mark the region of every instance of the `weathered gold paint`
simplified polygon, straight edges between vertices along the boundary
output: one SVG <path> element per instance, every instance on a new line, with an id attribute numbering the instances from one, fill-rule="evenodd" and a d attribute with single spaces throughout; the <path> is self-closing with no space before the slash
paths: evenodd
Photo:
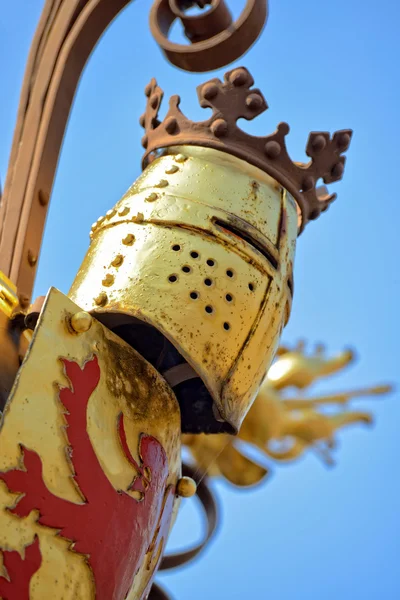
<path id="1" fill-rule="evenodd" d="M 132 455 L 138 460 L 138 439 L 141 432 L 154 436 L 162 444 L 168 457 L 169 473 L 168 484 L 176 485 L 180 477 L 180 416 L 178 404 L 171 390 L 154 369 L 131 348 L 94 319 L 88 331 L 77 334 L 71 330 L 71 318 L 82 313 L 80 308 L 58 291 L 52 288 L 49 293 L 27 354 L 17 377 L 0 426 L 0 470 L 7 470 L 20 464 L 21 453 L 19 443 L 40 454 L 43 462 L 43 478 L 48 489 L 54 494 L 72 502 L 81 502 L 81 497 L 72 481 L 70 466 L 67 459 L 63 417 L 58 396 L 58 387 L 71 385 L 64 374 L 59 357 L 77 361 L 81 366 L 96 353 L 101 370 L 101 379 L 88 404 L 88 432 L 95 452 L 108 479 L 116 489 L 127 489 L 135 472 L 123 456 L 115 425 L 118 414 L 122 411 L 125 417 L 127 441 Z M 91 575 L 83 556 L 68 550 L 69 543 L 56 535 L 57 531 L 37 525 L 35 512 L 20 520 L 5 509 L 15 502 L 16 496 L 9 492 L 4 483 L 0 480 L 0 547 L 14 549 L 22 553 L 26 545 L 32 543 L 35 533 L 39 536 L 43 563 L 32 579 L 30 600 L 60 598 L 70 600 L 94 598 Z M 128 598 L 140 598 L 152 572 L 143 567 L 134 582 L 135 595 Z M 179 507 L 176 499 L 174 513 Z"/>
<path id="2" fill-rule="evenodd" d="M 176 490 L 178 495 L 182 497 L 189 498 L 196 494 L 197 486 L 196 482 L 190 477 L 184 476 L 178 481 Z"/>
<path id="3" fill-rule="evenodd" d="M 0 411 L 8 396 L 20 365 L 20 355 L 24 353 L 29 342 L 29 336 L 19 330 L 13 329 L 11 320 L 14 312 L 18 309 L 18 300 L 16 288 L 12 282 L 0 271 L 0 376 Z"/>
<path id="4" fill-rule="evenodd" d="M 282 396 L 282 390 L 288 387 L 304 389 L 317 380 L 342 370 L 353 358 L 352 351 L 344 351 L 331 358 L 326 358 L 321 349 L 313 355 L 305 355 L 302 345 L 291 351 L 282 348 L 278 351 L 279 357 L 270 369 L 250 410 L 243 423 L 237 438 L 226 435 L 184 435 L 183 442 L 189 448 L 200 472 L 206 472 L 210 475 L 223 476 L 235 485 L 244 486 L 256 484 L 268 474 L 268 468 L 245 455 L 237 441 L 256 447 L 270 459 L 278 461 L 293 461 L 308 451 L 316 451 L 325 463 L 332 464 L 331 452 L 335 446 L 335 436 L 338 430 L 345 426 L 360 423 L 369 424 L 372 420 L 372 414 L 364 411 L 339 410 L 356 397 L 381 395 L 389 392 L 391 388 L 387 385 L 309 398 L 297 397 L 286 399 Z M 323 405 L 337 406 L 337 410 L 328 414 L 319 411 Z"/>
<path id="5" fill-rule="evenodd" d="M 4 313 L 7 317 L 11 317 L 13 311 L 17 308 L 18 304 L 18 300 L 16 286 L 6 277 L 4 273 L 0 271 L 0 311 Z"/>
<path id="6" fill-rule="evenodd" d="M 70 291 L 70 297 L 86 310 L 98 313 L 121 313 L 142 319 L 160 330 L 177 348 L 206 384 L 223 418 L 238 429 L 255 396 L 276 351 L 282 329 L 290 315 L 291 299 L 288 282 L 292 275 L 297 229 L 297 213 L 294 201 L 280 185 L 260 170 L 235 157 L 216 150 L 197 147 L 172 148 L 151 164 L 116 206 L 112 216 L 100 220 L 92 232 L 91 245 Z M 270 255 L 277 268 L 259 251 L 242 238 L 248 235 Z M 240 230 L 243 236 L 239 237 L 218 225 L 218 221 Z"/>
<path id="7" fill-rule="evenodd" d="M 83 333 L 89 330 L 91 326 L 93 321 L 93 317 L 88 313 L 84 311 L 80 311 L 80 312 L 73 314 L 70 320 L 70 324 L 73 330 L 77 333 Z"/>

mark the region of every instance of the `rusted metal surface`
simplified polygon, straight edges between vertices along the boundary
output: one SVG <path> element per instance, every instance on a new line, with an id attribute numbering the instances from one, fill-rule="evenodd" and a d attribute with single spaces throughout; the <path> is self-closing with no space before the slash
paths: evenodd
<path id="1" fill-rule="evenodd" d="M 109 24 L 131 0 L 47 0 L 32 44 L 24 78 L 5 187 L 0 206 L 0 268 L 17 286 L 21 307 L 28 307 L 35 277 L 44 227 L 63 137 L 77 86 L 83 69 L 95 45 Z M 255 38 L 253 28 L 255 22 L 260 32 L 266 0 L 253 0 L 245 10 L 234 34 L 231 26 L 228 33 L 221 32 L 207 41 L 198 42 L 191 46 L 180 47 L 176 52 L 178 58 L 174 60 L 174 53 L 166 53 L 171 62 L 189 70 L 210 70 L 225 64 L 245 51 Z M 211 11 L 200 18 L 186 17 L 182 9 L 191 3 L 170 0 L 172 4 L 156 1 L 152 14 L 155 30 L 163 21 L 162 12 L 175 11 L 174 17 L 181 17 L 194 40 L 214 34 L 228 23 L 228 13 L 223 3 L 213 0 Z M 235 45 L 235 56 L 225 50 L 228 36 L 229 45 Z M 212 53 L 204 53 L 204 46 L 212 43 Z M 155 34 L 161 43 L 163 38 Z"/>
<path id="2" fill-rule="evenodd" d="M 341 180 L 344 172 L 345 158 L 342 153 L 348 149 L 353 131 L 348 129 L 335 132 L 332 137 L 326 132 L 314 132 L 310 133 L 305 152 L 312 160 L 307 164 L 297 163 L 292 161 L 287 152 L 285 138 L 289 131 L 289 125 L 281 122 L 274 133 L 267 136 L 257 137 L 246 133 L 237 126 L 237 120 L 243 118 L 250 120 L 264 112 L 268 106 L 260 90 L 253 88 L 254 82 L 253 78 L 246 68 L 240 67 L 226 73 L 223 82 L 216 78 L 200 85 L 197 89 L 200 106 L 213 109 L 213 115 L 204 122 L 192 122 L 179 109 L 180 97 L 176 95 L 171 98 L 167 115 L 161 123 L 157 118 L 163 94 L 154 78 L 145 89 L 145 93 L 148 98 L 146 111 L 139 120 L 146 131 L 142 141 L 145 150 L 143 165 L 148 164 L 159 149 L 186 144 L 218 149 L 238 157 L 266 172 L 292 194 L 298 204 L 300 211 L 299 230 L 303 231 L 308 221 L 316 219 L 330 204 L 336 198 L 336 194 L 328 194 L 325 187 L 317 187 L 318 180 L 322 179 L 326 184 Z"/>
<path id="3" fill-rule="evenodd" d="M 187 1 L 181 0 L 155 0 L 150 16 L 150 23 L 153 36 L 170 62 L 176 66 L 188 71 L 203 72 L 223 67 L 243 56 L 260 35 L 267 18 L 267 0 L 247 0 L 246 5 L 237 21 L 233 23 L 228 7 L 224 0 Z M 172 24 L 178 18 L 182 21 L 186 36 L 194 45 L 182 45 L 172 42 L 167 37 Z M 184 9 L 196 4 L 206 9 L 204 14 L 187 16 Z"/>

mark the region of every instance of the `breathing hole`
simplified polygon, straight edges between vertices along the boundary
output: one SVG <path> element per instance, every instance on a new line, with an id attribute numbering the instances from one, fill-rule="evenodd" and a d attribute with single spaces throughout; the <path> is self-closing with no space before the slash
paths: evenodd
<path id="1" fill-rule="evenodd" d="M 213 282 L 212 281 L 210 278 L 207 278 L 204 280 L 204 284 L 207 286 L 211 286 Z"/>
<path id="2" fill-rule="evenodd" d="M 226 275 L 231 278 L 235 275 L 234 274 L 233 270 L 229 269 L 226 271 Z"/>
<path id="3" fill-rule="evenodd" d="M 205 307 L 205 311 L 209 314 L 213 313 L 213 307 L 209 305 L 208 305 Z"/>
<path id="4" fill-rule="evenodd" d="M 225 297 L 228 302 L 232 302 L 233 298 L 231 294 L 226 294 L 226 296 Z"/>
<path id="5" fill-rule="evenodd" d="M 179 251 L 181 248 L 181 246 L 177 244 L 176 244 L 172 246 L 172 250 L 175 251 Z"/>
<path id="6" fill-rule="evenodd" d="M 213 259 L 209 259 L 205 262 L 207 262 L 207 265 L 211 267 L 215 266 L 215 261 Z"/>
<path id="7" fill-rule="evenodd" d="M 197 292 L 193 291 L 190 294 L 190 298 L 194 300 L 198 299 L 199 295 Z"/>
<path id="8" fill-rule="evenodd" d="M 199 258 L 199 253 L 196 251 L 192 251 L 190 254 L 192 258 L 196 259 Z"/>
<path id="9" fill-rule="evenodd" d="M 191 268 L 187 265 L 186 265 L 182 267 L 182 271 L 185 273 L 189 273 L 191 272 Z"/>
<path id="10" fill-rule="evenodd" d="M 224 322 L 223 326 L 226 331 L 230 330 L 230 324 L 228 322 Z"/>
<path id="11" fill-rule="evenodd" d="M 253 283 L 249 283 L 248 286 L 248 287 L 250 291 L 254 291 L 255 287 Z"/>
<path id="12" fill-rule="evenodd" d="M 173 283 L 177 281 L 177 279 L 178 279 L 176 275 L 170 275 L 168 278 L 169 282 Z"/>

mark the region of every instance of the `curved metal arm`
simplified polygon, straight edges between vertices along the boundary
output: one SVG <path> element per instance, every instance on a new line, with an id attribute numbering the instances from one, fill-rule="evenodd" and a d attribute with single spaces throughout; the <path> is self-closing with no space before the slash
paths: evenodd
<path id="1" fill-rule="evenodd" d="M 109 24 L 133 0 L 46 0 L 40 21 L 31 48 L 24 78 L 6 182 L 0 206 L 0 270 L 16 284 L 21 307 L 26 308 L 30 300 L 47 212 L 53 183 L 65 130 L 77 86 L 84 67 L 95 45 Z M 220 21 L 217 30 L 221 32 L 217 35 L 212 27 L 208 38 L 202 30 L 202 41 L 190 46 L 180 46 L 172 44 L 176 52 L 166 53 L 172 63 L 188 70 L 211 70 L 234 59 L 248 49 L 255 37 L 247 31 L 250 23 L 247 8 L 240 20 L 242 27 L 233 35 L 231 29 L 220 31 L 227 19 Z M 166 11 L 186 8 L 194 3 L 174 0 L 156 0 L 154 9 L 156 14 L 161 4 Z M 209 54 L 205 64 L 204 45 L 212 49 L 213 59 Z M 233 52 L 227 52 L 227 39 L 229 45 L 238 48 Z M 266 5 L 266 0 L 257 0 L 257 6 Z M 244 33 L 245 41 L 239 45 L 238 35 L 242 39 Z M 220 0 L 212 0 L 212 4 L 221 4 Z M 164 40 L 161 35 L 161 44 L 165 52 Z M 200 19 L 207 18 L 208 11 Z M 257 30 L 261 31 L 258 21 Z"/>
<path id="2" fill-rule="evenodd" d="M 32 43 L 24 78 L 5 187 L 0 208 L 0 268 L 17 286 L 21 306 L 26 307 L 30 299 L 50 196 L 64 134 L 79 79 L 87 60 L 99 38 L 114 18 L 131 0 L 124 0 L 47 0 Z"/>

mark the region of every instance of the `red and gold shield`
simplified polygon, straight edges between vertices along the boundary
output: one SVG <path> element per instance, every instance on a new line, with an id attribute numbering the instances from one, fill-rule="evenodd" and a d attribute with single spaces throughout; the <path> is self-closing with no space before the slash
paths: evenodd
<path id="1" fill-rule="evenodd" d="M 89 315 L 81 328 L 73 327 L 74 318 L 79 323 L 80 308 L 53 288 L 49 293 L 30 346 L 5 409 L 0 431 L 0 599 L 5 600 L 42 600 L 47 598 L 113 600 L 135 600 L 147 597 L 153 576 L 159 564 L 177 506 L 175 487 L 180 475 L 180 417 L 178 403 L 164 380 L 141 356 Z"/>

